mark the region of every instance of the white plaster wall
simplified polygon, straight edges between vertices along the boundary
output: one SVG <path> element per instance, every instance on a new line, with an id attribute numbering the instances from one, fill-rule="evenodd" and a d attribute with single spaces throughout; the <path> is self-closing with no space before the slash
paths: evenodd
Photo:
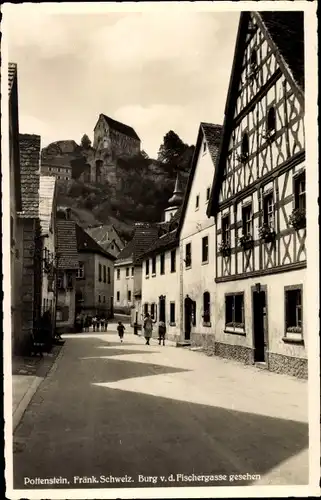
<path id="1" fill-rule="evenodd" d="M 263 276 L 216 284 L 216 341 L 228 344 L 250 347 L 254 347 L 253 338 L 253 319 L 251 287 L 258 283 L 267 286 L 267 318 L 268 340 L 268 350 L 273 353 L 301 358 L 307 358 L 308 335 L 307 328 L 307 296 L 304 283 L 305 283 L 306 269 L 281 273 L 273 275 Z M 284 343 L 282 339 L 285 334 L 285 310 L 284 287 L 291 285 L 298 285 L 303 283 L 303 333 L 305 346 L 296 345 Z M 244 292 L 245 336 L 241 335 L 225 333 L 225 293 Z"/>
<path id="2" fill-rule="evenodd" d="M 180 317 L 179 306 L 180 302 L 179 283 L 179 250 L 177 247 L 176 252 L 176 272 L 170 272 L 171 260 L 171 250 L 165 252 L 165 274 L 160 276 L 160 255 L 157 256 L 156 261 L 156 275 L 152 276 L 151 271 L 151 258 L 150 261 L 150 273 L 149 277 L 146 276 L 145 267 L 145 262 L 143 267 L 142 286 L 142 299 L 141 303 L 142 307 L 141 314 L 144 314 L 144 304 L 149 303 L 149 313 L 150 311 L 150 304 L 155 303 L 157 320 L 159 319 L 159 297 L 163 294 L 166 298 L 166 322 L 167 334 L 174 335 L 179 334 L 180 328 Z M 170 325 L 170 302 L 175 302 L 175 325 Z"/>

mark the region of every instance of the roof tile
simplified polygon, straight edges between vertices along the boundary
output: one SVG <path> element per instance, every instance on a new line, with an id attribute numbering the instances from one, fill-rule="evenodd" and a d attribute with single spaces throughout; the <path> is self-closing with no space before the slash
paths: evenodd
<path id="1" fill-rule="evenodd" d="M 41 226 L 41 230 L 42 234 L 48 234 L 50 227 L 51 217 L 54 210 L 54 205 L 55 191 L 56 181 L 55 177 L 49 176 L 40 176 L 39 199 L 39 215 Z"/>
<path id="2" fill-rule="evenodd" d="M 20 160 L 21 184 L 22 207 L 22 211 L 19 215 L 25 218 L 39 218 L 39 189 L 40 173 L 39 169 L 40 151 L 40 135 L 19 134 Z"/>
<path id="3" fill-rule="evenodd" d="M 117 121 L 108 116 L 104 114 L 102 114 L 102 115 L 109 126 L 110 128 L 115 130 L 123 134 L 133 138 L 140 141 L 140 139 L 135 131 L 132 127 Z"/>
<path id="4" fill-rule="evenodd" d="M 77 244 L 77 248 L 79 252 L 86 252 L 99 253 L 112 260 L 117 260 L 113 255 L 106 251 L 84 230 L 76 223 L 76 232 Z"/>
<path id="5" fill-rule="evenodd" d="M 56 224 L 57 234 L 57 248 L 59 256 L 58 263 L 58 268 L 68 270 L 77 269 L 79 264 L 78 253 L 77 249 L 76 226 L 74 221 L 61 220 L 57 220 Z"/>

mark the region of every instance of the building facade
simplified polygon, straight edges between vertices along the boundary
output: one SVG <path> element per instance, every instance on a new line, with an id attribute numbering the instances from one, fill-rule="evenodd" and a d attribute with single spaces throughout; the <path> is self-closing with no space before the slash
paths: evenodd
<path id="1" fill-rule="evenodd" d="M 39 323 L 41 316 L 42 276 L 42 246 L 41 229 L 39 215 L 39 191 L 40 169 L 40 136 L 27 134 L 19 134 L 20 164 L 20 171 L 22 195 L 22 209 L 18 215 L 21 221 L 22 231 L 22 272 L 20 285 L 21 301 L 21 327 L 19 345 L 18 351 L 22 353 L 29 352 L 33 334 Z"/>
<path id="2" fill-rule="evenodd" d="M 22 318 L 21 286 L 23 255 L 23 233 L 22 222 L 18 214 L 22 209 L 21 179 L 20 168 L 19 129 L 18 104 L 18 94 L 17 65 L 13 63 L 9 63 L 9 90 L 9 157 L 10 179 L 10 254 L 11 276 L 11 331 L 12 349 L 14 353 L 19 353 L 20 343 L 23 343 L 21 322 Z"/>
<path id="3" fill-rule="evenodd" d="M 76 276 L 78 268 L 78 257 L 76 233 L 76 227 L 74 221 L 63 219 L 60 214 L 56 221 L 57 239 L 57 266 L 56 287 L 57 291 L 56 304 L 56 326 L 58 331 L 73 331 L 75 326 L 76 312 Z"/>
<path id="4" fill-rule="evenodd" d="M 304 45 L 303 12 L 272 12 L 241 13 L 240 23 L 226 108 L 222 142 L 207 215 L 216 217 L 216 331 L 215 354 L 265 366 L 272 371 L 283 372 L 302 377 L 307 377 L 307 358 L 306 295 L 305 285 L 306 265 L 305 137 L 304 132 Z M 294 40 L 295 46 L 287 42 Z"/>
<path id="5" fill-rule="evenodd" d="M 41 167 L 41 175 L 46 176 L 52 176 L 56 178 L 57 180 L 66 181 L 70 180 L 72 177 L 72 167 L 69 165 L 65 165 L 58 161 L 52 160 L 51 159 L 50 163 L 42 162 Z"/>
<path id="6" fill-rule="evenodd" d="M 80 226 L 76 225 L 77 248 L 78 254 L 78 267 L 76 275 L 76 313 L 87 314 L 91 316 L 104 314 L 107 318 L 112 318 L 114 310 L 114 262 L 117 258 L 106 251 L 92 238 Z"/>
<path id="7" fill-rule="evenodd" d="M 180 325 L 180 340 L 206 347 L 214 344 L 216 323 L 215 322 L 215 244 L 214 217 L 207 218 L 207 208 L 210 196 L 211 183 L 214 173 L 215 165 L 221 140 L 222 126 L 201 122 L 184 201 L 178 230 L 180 251 L 180 282 L 179 299 L 181 320 Z"/>
<path id="8" fill-rule="evenodd" d="M 124 248 L 120 253 L 115 263 L 115 282 L 114 280 L 115 309 L 119 312 L 123 312 L 130 314 L 132 327 L 136 323 L 140 328 L 142 324 L 142 267 L 143 263 L 141 257 L 149 246 L 157 239 L 159 229 L 157 224 L 147 223 L 136 223 L 134 229 L 134 234 L 132 239 Z"/>
<path id="9" fill-rule="evenodd" d="M 55 177 L 49 176 L 40 176 L 39 201 L 39 213 L 41 229 L 42 249 L 42 313 L 46 311 L 50 311 L 51 317 L 55 320 L 56 314 L 56 283 L 55 276 L 57 271 L 56 266 L 57 266 L 56 251 L 57 244 L 56 237 L 56 207 L 57 201 L 56 194 L 56 181 Z M 55 327 L 55 321 L 52 324 L 53 330 Z"/>

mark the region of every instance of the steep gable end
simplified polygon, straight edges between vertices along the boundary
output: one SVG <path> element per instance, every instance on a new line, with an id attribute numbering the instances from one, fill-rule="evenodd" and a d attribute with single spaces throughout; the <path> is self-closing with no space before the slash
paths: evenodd
<path id="1" fill-rule="evenodd" d="M 256 180 L 257 176 L 262 177 L 269 172 L 269 157 L 273 154 L 276 165 L 280 165 L 290 157 L 304 150 L 304 129 L 302 121 L 304 102 L 303 82 L 304 78 L 303 41 L 303 14 L 299 12 L 266 12 L 255 13 L 245 12 L 241 14 L 234 58 L 226 105 L 222 140 L 217 163 L 207 215 L 215 215 L 219 204 L 235 195 Z M 272 106 L 275 120 L 275 138 L 271 151 L 266 147 L 269 133 L 268 115 Z M 298 61 L 291 55 L 289 42 L 291 38 L 295 38 L 298 49 Z M 296 126 L 299 132 L 296 137 L 294 133 L 286 140 L 283 131 Z M 257 151 L 261 151 L 260 156 L 257 163 Z M 239 175 L 234 173 L 239 169 Z"/>
<path id="2" fill-rule="evenodd" d="M 182 237 L 186 236 L 186 234 L 195 232 L 205 228 L 208 224 L 206 212 L 208 201 L 208 197 L 214 172 L 222 134 L 222 125 L 201 122 L 200 126 L 191 168 L 186 189 L 178 230 L 179 236 L 182 232 Z"/>

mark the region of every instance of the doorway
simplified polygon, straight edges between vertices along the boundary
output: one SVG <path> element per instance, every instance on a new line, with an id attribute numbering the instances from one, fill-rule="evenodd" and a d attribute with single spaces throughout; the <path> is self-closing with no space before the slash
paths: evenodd
<path id="1" fill-rule="evenodd" d="M 110 299 L 110 317 L 113 318 L 114 316 L 114 308 L 113 299 L 113 295 Z"/>
<path id="2" fill-rule="evenodd" d="M 185 340 L 190 340 L 191 334 L 192 319 L 193 313 L 193 307 L 194 303 L 191 298 L 187 295 L 184 301 L 184 316 L 185 336 Z"/>
<path id="3" fill-rule="evenodd" d="M 252 293 L 253 315 L 253 331 L 254 353 L 254 362 L 259 362 L 263 363 L 266 362 L 266 353 L 267 343 L 266 339 L 267 334 L 266 329 L 266 291 L 264 290 L 257 291 L 254 287 Z"/>
<path id="4" fill-rule="evenodd" d="M 160 296 L 159 299 L 159 321 L 166 323 L 166 297 L 164 296 Z"/>

